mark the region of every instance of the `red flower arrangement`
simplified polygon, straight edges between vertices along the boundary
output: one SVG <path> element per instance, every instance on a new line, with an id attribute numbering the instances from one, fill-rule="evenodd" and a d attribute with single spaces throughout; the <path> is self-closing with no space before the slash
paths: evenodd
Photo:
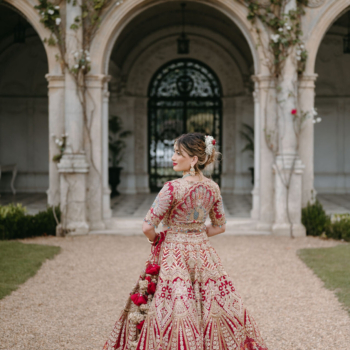
<path id="1" fill-rule="evenodd" d="M 141 322 L 137 324 L 137 329 L 140 330 L 141 330 L 145 321 L 141 321 Z"/>
<path id="2" fill-rule="evenodd" d="M 133 301 L 135 305 L 140 306 L 142 304 L 147 304 L 147 297 L 139 293 L 136 293 L 130 296 L 130 297 L 132 301 Z"/>
<path id="3" fill-rule="evenodd" d="M 155 264 L 150 264 L 146 269 L 146 274 L 155 275 L 157 275 L 159 273 L 160 267 L 159 265 Z"/>
<path id="4" fill-rule="evenodd" d="M 149 294 L 154 294 L 156 290 L 156 284 L 154 282 L 150 282 L 148 285 L 147 292 Z"/>
<path id="5" fill-rule="evenodd" d="M 155 263 L 159 257 L 160 250 L 162 242 L 165 240 L 166 231 L 160 233 L 156 240 L 153 243 L 152 248 L 152 252 L 153 258 L 149 261 L 148 265 L 145 270 L 146 275 L 140 276 L 138 292 L 130 296 L 131 300 L 136 306 L 140 306 L 146 304 L 146 306 L 139 309 L 136 313 L 136 318 L 132 315 L 133 322 L 137 323 L 136 328 L 140 331 L 133 342 L 129 350 L 135 350 L 138 341 L 145 321 L 138 322 L 141 319 L 137 317 L 143 315 L 144 317 L 147 315 L 149 306 L 147 304 L 151 301 L 156 290 L 157 283 L 158 277 L 160 270 L 160 266 Z M 146 291 L 146 284 L 148 286 Z M 147 284 L 144 282 L 147 281 Z"/>

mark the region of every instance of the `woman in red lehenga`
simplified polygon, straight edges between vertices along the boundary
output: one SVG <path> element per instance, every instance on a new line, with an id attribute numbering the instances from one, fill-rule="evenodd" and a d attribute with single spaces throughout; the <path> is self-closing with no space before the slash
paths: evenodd
<path id="1" fill-rule="evenodd" d="M 153 203 L 144 220 L 143 231 L 152 245 L 152 253 L 146 264 L 145 270 L 141 274 L 109 338 L 102 350 L 267 350 L 256 323 L 245 307 L 230 278 L 225 271 L 217 254 L 207 238 L 225 232 L 225 218 L 219 186 L 214 182 L 202 175 L 202 170 L 216 159 L 214 137 L 196 133 L 181 135 L 175 142 L 173 159 L 175 171 L 183 171 L 183 178 L 166 182 Z M 167 230 L 156 235 L 155 229 L 161 221 Z M 205 226 L 208 213 L 212 224 Z"/>

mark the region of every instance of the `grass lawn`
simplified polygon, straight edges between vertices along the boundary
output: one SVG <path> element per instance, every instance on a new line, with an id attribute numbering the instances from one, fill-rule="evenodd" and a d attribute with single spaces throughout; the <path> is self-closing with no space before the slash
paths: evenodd
<path id="1" fill-rule="evenodd" d="M 25 244 L 15 241 L 0 241 L 0 300 L 15 290 L 30 277 L 34 276 L 45 260 L 53 258 L 60 251 L 60 247 L 32 244 Z"/>
<path id="2" fill-rule="evenodd" d="M 324 283 L 326 288 L 335 291 L 336 294 L 339 300 L 345 307 L 350 314 L 350 244 L 345 245 L 339 245 L 334 247 L 328 248 L 302 249 L 298 251 L 298 255 L 306 265 L 312 269 L 315 273 Z"/>

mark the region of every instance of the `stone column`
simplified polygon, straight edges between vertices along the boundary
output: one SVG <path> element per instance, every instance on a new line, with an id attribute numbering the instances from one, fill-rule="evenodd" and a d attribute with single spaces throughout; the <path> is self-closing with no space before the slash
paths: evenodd
<path id="1" fill-rule="evenodd" d="M 59 150 L 55 142 L 55 136 L 60 137 L 65 132 L 65 128 L 64 107 L 64 92 L 65 82 L 64 75 L 56 75 L 46 74 L 46 78 L 48 82 L 49 116 L 49 188 L 47 191 L 49 205 L 56 206 L 60 203 L 60 177 L 56 162 L 52 160 L 53 156 L 59 153 Z"/>
<path id="2" fill-rule="evenodd" d="M 307 205 L 308 201 L 312 202 L 316 197 L 316 191 L 314 188 L 314 127 L 312 111 L 314 107 L 315 99 L 315 82 L 317 78 L 317 74 L 310 75 L 304 75 L 300 82 L 299 89 L 300 107 L 302 111 L 309 113 L 309 117 L 305 120 L 301 134 L 299 150 L 300 157 L 305 167 L 302 177 L 302 208 Z"/>
<path id="3" fill-rule="evenodd" d="M 109 124 L 109 98 L 110 94 L 108 90 L 108 82 L 112 77 L 107 75 L 103 85 L 103 94 L 102 117 L 102 158 L 103 156 L 102 163 L 103 189 L 103 195 L 102 199 L 103 205 L 102 204 L 103 215 L 103 219 L 108 219 L 112 217 L 112 213 L 110 203 L 110 195 L 111 191 L 109 187 Z"/>
<path id="4" fill-rule="evenodd" d="M 261 130 L 260 121 L 260 103 L 259 99 L 260 95 L 259 86 L 259 82 L 257 78 L 253 76 L 252 78 L 255 84 L 255 88 L 253 93 L 254 101 L 254 162 L 254 187 L 251 193 L 252 195 L 252 201 L 251 218 L 255 220 L 259 220 L 260 202 L 260 151 L 259 153 L 260 147 L 260 128 Z"/>
<path id="5" fill-rule="evenodd" d="M 143 139 L 145 130 L 140 129 L 138 123 L 135 123 L 135 96 L 124 95 L 114 96 L 114 115 L 117 115 L 121 117 L 123 121 L 123 126 L 124 130 L 129 130 L 132 134 L 127 138 L 125 140 L 127 147 L 126 147 L 122 161 L 120 165 L 122 167 L 121 176 L 121 181 L 118 187 L 119 191 L 124 194 L 137 194 L 137 176 L 135 171 L 136 161 L 136 157 L 142 157 L 142 154 L 136 155 L 135 153 L 136 139 Z M 140 117 L 142 117 L 142 111 L 141 111 Z M 141 161 L 138 158 L 137 162 Z M 147 119 L 147 114 L 145 116 Z"/>
<path id="6" fill-rule="evenodd" d="M 87 184 L 87 200 L 89 224 L 91 229 L 96 230 L 100 230 L 105 229 L 104 219 L 111 217 L 109 196 L 110 192 L 108 184 L 108 94 L 108 89 L 107 85 L 111 76 L 101 75 L 86 75 L 87 93 L 87 100 L 88 130 L 86 130 L 87 136 L 85 142 L 85 148 L 87 152 L 90 168 Z"/>
<path id="7" fill-rule="evenodd" d="M 273 193 L 274 187 L 272 167 L 273 163 L 273 154 L 268 147 L 266 140 L 265 130 L 269 130 L 273 126 L 275 97 L 275 87 L 269 75 L 257 75 L 252 77 L 255 83 L 254 101 L 255 105 L 255 126 L 254 139 L 255 147 L 254 164 L 255 170 L 254 174 L 253 205 L 251 213 L 251 217 L 257 221 L 257 230 L 266 231 L 270 231 L 273 220 L 273 210 L 274 206 Z"/>
<path id="8" fill-rule="evenodd" d="M 297 149 L 297 137 L 294 131 L 294 127 L 293 116 L 290 111 L 298 108 L 295 98 L 292 94 L 297 94 L 297 75 L 295 54 L 294 49 L 286 60 L 286 61 L 280 83 L 281 90 L 278 94 L 278 105 L 276 106 L 279 112 L 278 125 L 278 153 L 273 167 L 275 174 L 275 217 L 272 229 L 272 233 L 276 235 L 290 235 L 291 227 L 289 220 L 291 221 L 294 236 L 304 236 L 306 232 L 304 227 L 301 223 L 302 174 L 304 166 L 301 161 Z M 290 0 L 285 9 L 286 13 L 296 8 L 296 0 Z M 286 187 L 291 177 L 289 192 Z"/>
<path id="9" fill-rule="evenodd" d="M 148 162 L 148 151 L 147 134 L 148 130 L 147 125 L 147 107 L 148 97 L 136 97 L 135 100 L 134 112 L 135 132 L 135 152 L 134 156 L 135 162 L 135 171 L 136 179 L 137 193 L 149 193 L 150 191 L 149 185 Z"/>
<path id="10" fill-rule="evenodd" d="M 89 171 L 89 165 L 86 160 L 84 149 L 84 129 L 83 110 L 80 102 L 76 83 L 72 75 L 66 69 L 65 74 L 65 130 L 68 134 L 66 150 L 58 166 L 60 174 L 61 190 L 61 209 L 62 213 L 61 224 L 58 228 L 58 233 L 62 230 L 68 230 L 70 234 L 86 234 L 89 230 L 89 225 L 87 221 L 87 213 L 86 176 Z M 81 15 L 81 5 L 79 0 L 77 6 L 73 6 L 73 2 L 66 4 L 66 57 L 70 67 L 74 65 L 74 52 L 79 51 L 82 47 L 82 28 L 75 31 L 70 28 L 71 24 L 74 23 L 74 18 Z"/>
<path id="11" fill-rule="evenodd" d="M 236 152 L 235 145 L 236 117 L 237 113 L 236 108 L 236 100 L 232 97 L 222 97 L 223 107 L 223 114 L 222 137 L 222 142 L 221 149 L 223 150 L 222 169 L 221 188 L 221 192 L 224 193 L 233 195 L 234 191 L 235 183 L 235 174 Z"/>

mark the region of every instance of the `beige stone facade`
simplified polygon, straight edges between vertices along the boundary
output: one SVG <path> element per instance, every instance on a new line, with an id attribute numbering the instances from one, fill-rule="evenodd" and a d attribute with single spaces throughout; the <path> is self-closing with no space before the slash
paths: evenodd
<path id="1" fill-rule="evenodd" d="M 35 0 L 5 0 L 0 6 L 0 16 L 6 17 L 6 24 L 0 30 L 0 164 L 17 163 L 19 170 L 16 187 L 23 192 L 47 192 L 49 205 L 61 204 L 64 211 L 64 224 L 76 234 L 92 231 L 114 230 L 124 223 L 112 216 L 108 178 L 109 157 L 108 144 L 108 120 L 110 115 L 118 115 L 123 119 L 125 128 L 133 132 L 128 139 L 119 189 L 124 194 L 146 193 L 150 191 L 148 161 L 148 88 L 153 76 L 162 65 L 180 58 L 196 59 L 215 71 L 222 88 L 222 154 L 221 191 L 231 195 L 252 193 L 251 219 L 246 222 L 248 228 L 280 235 L 289 235 L 289 226 L 285 206 L 287 193 L 276 172 L 288 173 L 295 149 L 292 125 L 286 121 L 281 130 L 283 149 L 273 167 L 273 157 L 265 142 L 264 130 L 275 107 L 273 101 L 265 99 L 271 81 L 264 59 L 262 49 L 247 17 L 247 9 L 234 0 L 187 1 L 186 28 L 190 41 L 190 54 L 177 55 L 176 41 L 181 31 L 180 1 L 125 0 L 120 6 L 116 2 L 104 16 L 90 48 L 92 68 L 87 78 L 88 94 L 88 109 L 91 144 L 84 129 L 81 106 L 75 91 L 75 85 L 68 73 L 63 73 L 56 59 L 57 49 L 40 42 L 50 34 L 39 21 L 40 17 L 34 8 Z M 308 112 L 315 106 L 323 122 L 314 125 L 311 118 L 305 122 L 292 183 L 289 205 L 296 235 L 305 235 L 305 230 L 301 223 L 301 208 L 318 193 L 350 193 L 350 73 L 349 69 L 350 55 L 343 54 L 342 39 L 347 33 L 350 0 L 310 0 L 303 22 L 304 40 L 309 56 L 303 80 L 299 88 L 301 109 Z M 255 149 L 254 159 L 241 152 L 245 141 L 239 136 L 243 122 L 255 127 Z M 70 20 L 79 13 L 79 8 L 66 5 L 68 55 L 80 45 L 69 26 Z M 69 148 L 58 166 L 51 158 L 58 151 L 53 134 L 58 136 L 68 132 Z M 27 23 L 25 44 L 13 43 L 13 35 L 19 16 Z M 292 79 L 293 66 L 287 65 L 284 82 L 287 91 Z M 0 185 L 1 191 L 11 190 L 5 176 Z M 248 167 L 255 167 L 254 186 L 252 186 Z M 286 105 L 286 111 L 293 106 Z"/>

